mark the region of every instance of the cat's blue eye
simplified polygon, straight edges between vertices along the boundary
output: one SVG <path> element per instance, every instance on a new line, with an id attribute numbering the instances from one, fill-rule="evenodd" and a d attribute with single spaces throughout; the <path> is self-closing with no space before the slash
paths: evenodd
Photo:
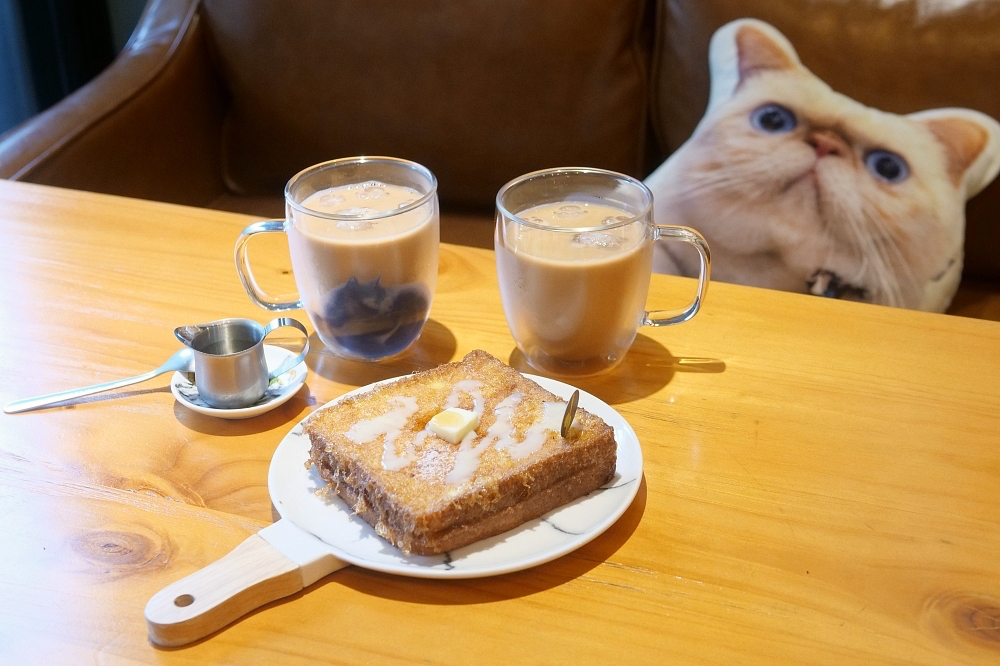
<path id="1" fill-rule="evenodd" d="M 900 155 L 884 150 L 872 150 L 865 157 L 865 164 L 869 171 L 878 178 L 889 183 L 897 183 L 906 179 L 910 172 L 907 163 Z"/>
<path id="2" fill-rule="evenodd" d="M 750 116 L 751 125 L 757 130 L 769 133 L 784 133 L 792 131 L 796 127 L 797 123 L 794 113 L 782 106 L 775 104 L 766 104 L 754 110 Z"/>

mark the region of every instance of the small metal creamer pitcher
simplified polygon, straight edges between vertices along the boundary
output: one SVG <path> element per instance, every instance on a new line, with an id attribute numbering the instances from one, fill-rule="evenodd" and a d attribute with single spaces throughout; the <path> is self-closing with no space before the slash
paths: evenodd
<path id="1" fill-rule="evenodd" d="M 270 382 L 303 361 L 309 350 L 308 332 L 302 323 L 287 317 L 279 317 L 264 325 L 252 320 L 237 318 L 224 319 L 203 324 L 177 327 L 174 332 L 176 337 L 194 351 L 195 375 L 199 396 L 212 407 L 228 409 L 250 406 L 263 396 Z M 288 359 L 273 371 L 269 371 L 264 353 L 263 343 L 266 336 L 280 327 L 297 328 L 305 337 L 304 347 L 298 355 Z"/>

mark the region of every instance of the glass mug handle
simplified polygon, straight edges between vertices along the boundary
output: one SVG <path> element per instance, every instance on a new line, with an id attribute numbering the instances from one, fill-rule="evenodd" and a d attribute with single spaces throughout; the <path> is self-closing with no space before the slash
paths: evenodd
<path id="1" fill-rule="evenodd" d="M 699 309 L 707 291 L 711 270 L 711 255 L 709 247 L 703 236 L 693 229 L 686 227 L 666 225 L 656 225 L 654 240 L 666 240 L 687 242 L 695 247 L 699 254 L 700 258 L 699 281 L 697 293 L 693 302 L 686 308 L 678 310 L 666 310 L 648 311 L 644 313 L 642 325 L 655 326 L 666 326 L 684 322 L 695 316 Z"/>
<path id="2" fill-rule="evenodd" d="M 270 220 L 253 223 L 242 231 L 236 243 L 235 250 L 235 263 L 242 284 L 251 300 L 259 306 L 272 311 L 282 311 L 303 308 L 302 303 L 296 295 L 285 295 L 278 297 L 273 297 L 264 292 L 257 283 L 252 273 L 247 255 L 247 246 L 250 239 L 253 235 L 261 233 L 286 233 L 287 224 L 285 220 Z M 290 301 L 284 300 L 292 296 L 295 300 Z"/>

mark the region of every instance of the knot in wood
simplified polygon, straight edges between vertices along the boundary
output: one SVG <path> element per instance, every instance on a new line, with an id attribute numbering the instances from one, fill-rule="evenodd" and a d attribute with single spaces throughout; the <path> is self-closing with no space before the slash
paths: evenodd
<path id="1" fill-rule="evenodd" d="M 969 598 L 966 603 L 954 607 L 952 611 L 952 618 L 956 625 L 977 640 L 989 642 L 1000 648 L 1000 602 L 987 598 Z"/>
<path id="2" fill-rule="evenodd" d="M 169 560 L 169 555 L 163 541 L 154 532 L 153 537 L 133 531 L 117 530 L 96 530 L 77 536 L 72 545 L 74 551 L 90 563 L 94 569 L 105 575 L 121 577 L 145 568 L 165 566 Z"/>
<path id="3" fill-rule="evenodd" d="M 1000 651 L 1000 599 L 983 594 L 966 592 L 951 592 L 931 598 L 925 603 L 924 614 L 924 623 L 935 631 L 938 636 L 950 643 L 957 639 L 966 644 L 971 643 L 983 648 Z"/>

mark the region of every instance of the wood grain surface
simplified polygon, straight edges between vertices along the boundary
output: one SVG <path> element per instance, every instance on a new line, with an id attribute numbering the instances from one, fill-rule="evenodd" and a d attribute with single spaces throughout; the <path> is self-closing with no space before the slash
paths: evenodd
<path id="1" fill-rule="evenodd" d="M 643 329 L 621 367 L 611 375 L 577 384 L 616 407 L 638 433 L 645 460 L 645 479 L 635 503 L 610 531 L 576 552 L 531 570 L 487 579 L 446 581 L 408 579 L 349 567 L 186 648 L 158 649 L 148 642 L 142 608 L 157 590 L 221 557 L 275 518 L 265 485 L 268 462 L 280 438 L 313 409 L 351 388 L 461 357 L 479 347 L 526 370 L 505 325 L 491 252 L 444 245 L 431 321 L 412 352 L 383 365 L 347 362 L 330 355 L 314 336 L 306 385 L 290 402 L 254 420 L 224 421 L 193 413 L 173 401 L 166 377 L 60 407 L 0 418 L 0 662 L 13 664 L 146 663 L 345 663 L 998 664 L 1000 648 L 1000 324 L 713 283 L 701 315 L 680 327 Z M 174 326 L 234 316 L 268 320 L 244 295 L 233 266 L 233 243 L 250 218 L 239 215 L 0 181 L 0 402 L 135 375 L 157 366 L 176 349 Z M 294 290 L 284 239 L 275 237 L 250 248 L 258 278 L 273 293 Z M 654 275 L 649 306 L 671 308 L 688 298 L 693 281 Z"/>

